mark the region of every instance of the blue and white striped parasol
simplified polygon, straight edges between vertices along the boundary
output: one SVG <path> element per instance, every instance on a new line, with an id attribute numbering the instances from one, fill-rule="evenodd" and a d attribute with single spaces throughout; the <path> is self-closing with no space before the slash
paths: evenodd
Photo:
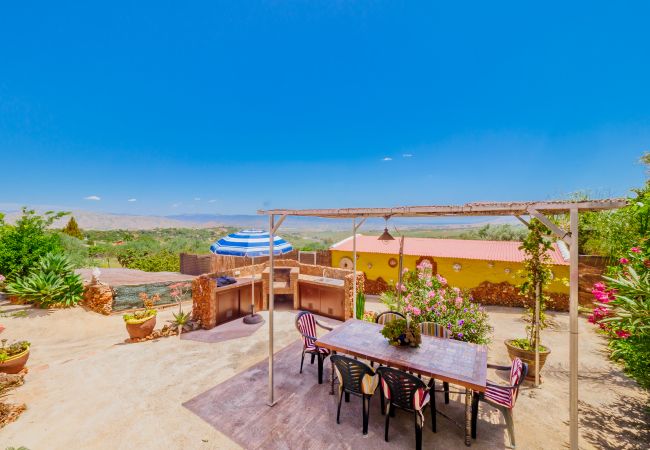
<path id="1" fill-rule="evenodd" d="M 258 230 L 244 230 L 239 232 L 231 234 L 219 240 L 210 246 L 210 250 L 213 254 L 236 256 L 254 257 L 269 256 L 269 232 Z M 279 236 L 274 236 L 274 246 L 273 251 L 274 255 L 279 255 L 287 253 L 293 250 L 291 244 L 287 242 Z"/>

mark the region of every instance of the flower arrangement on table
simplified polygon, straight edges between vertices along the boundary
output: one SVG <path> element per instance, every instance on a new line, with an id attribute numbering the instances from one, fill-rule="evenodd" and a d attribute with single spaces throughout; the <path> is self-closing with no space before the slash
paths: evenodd
<path id="1" fill-rule="evenodd" d="M 492 330 L 487 313 L 483 307 L 473 302 L 470 295 L 456 287 L 449 286 L 446 279 L 438 274 L 433 275 L 431 262 L 424 260 L 413 270 L 404 269 L 402 285 L 397 284 L 396 289 L 401 291 L 401 298 L 394 291 L 389 291 L 382 294 L 382 300 L 391 310 L 399 312 L 410 317 L 412 322 L 417 326 L 420 322 L 434 322 L 446 327 L 451 337 L 455 339 L 480 344 L 486 344 L 490 341 L 489 336 Z"/>

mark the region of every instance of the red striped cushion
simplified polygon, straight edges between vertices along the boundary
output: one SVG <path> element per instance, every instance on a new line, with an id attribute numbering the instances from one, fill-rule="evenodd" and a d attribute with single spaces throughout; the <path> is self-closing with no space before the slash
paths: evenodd
<path id="1" fill-rule="evenodd" d="M 509 408 L 513 408 L 518 394 L 518 389 L 505 389 L 501 387 L 488 385 L 487 389 L 485 393 L 485 397 L 497 403 L 505 406 Z M 518 384 L 522 376 L 523 366 L 521 359 L 517 358 L 512 363 L 510 375 L 510 385 L 514 386 Z"/>
<path id="2" fill-rule="evenodd" d="M 388 385 L 384 379 L 382 377 L 381 379 L 381 385 L 384 395 L 384 397 L 388 400 L 390 400 L 391 396 L 390 395 L 390 389 Z"/>
<path id="3" fill-rule="evenodd" d="M 428 389 L 418 388 L 414 394 L 413 399 L 413 408 L 417 411 L 421 411 L 429 402 L 430 398 Z"/>
<path id="4" fill-rule="evenodd" d="M 329 354 L 330 350 L 325 348 L 314 346 L 316 345 L 311 344 L 305 346 L 305 351 L 310 352 L 318 352 L 324 354 Z"/>
<path id="5" fill-rule="evenodd" d="M 316 338 L 316 323 L 315 319 L 313 315 L 308 313 L 301 316 L 298 322 L 299 328 L 302 334 L 305 334 Z M 304 349 L 308 349 L 310 347 L 314 347 L 314 340 L 303 336 Z"/>

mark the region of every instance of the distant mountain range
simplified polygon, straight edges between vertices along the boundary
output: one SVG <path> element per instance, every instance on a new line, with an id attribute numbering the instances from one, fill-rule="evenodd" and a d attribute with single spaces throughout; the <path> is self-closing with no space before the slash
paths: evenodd
<path id="1" fill-rule="evenodd" d="M 116 229 L 139 230 L 162 228 L 207 228 L 219 226 L 268 229 L 268 217 L 256 215 L 184 214 L 166 216 L 101 213 L 80 210 L 76 210 L 71 212 L 82 229 L 105 230 Z M 516 224 L 516 218 L 501 217 L 490 220 L 483 218 L 467 218 L 464 222 L 461 217 L 452 223 L 438 219 L 404 219 L 396 218 L 391 220 L 391 224 L 395 224 L 402 228 L 414 229 L 429 228 L 469 228 L 490 224 L 509 223 Z M 288 217 L 281 227 L 285 230 L 328 230 L 337 231 L 351 228 L 351 220 L 318 218 L 314 217 Z M 364 228 L 377 230 L 384 228 L 384 220 L 371 218 L 366 221 Z M 0 211 L 5 213 L 5 220 L 9 223 L 13 223 L 20 215 L 20 211 Z M 55 223 L 53 227 L 62 228 L 68 220 L 67 216 Z"/>

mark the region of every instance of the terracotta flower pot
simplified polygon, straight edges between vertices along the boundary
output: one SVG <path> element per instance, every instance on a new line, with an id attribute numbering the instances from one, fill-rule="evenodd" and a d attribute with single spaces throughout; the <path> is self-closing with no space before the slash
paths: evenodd
<path id="1" fill-rule="evenodd" d="M 10 374 L 15 374 L 20 372 L 24 368 L 29 357 L 30 350 L 28 349 L 21 353 L 13 356 L 9 358 L 0 364 L 0 372 Z"/>
<path id="2" fill-rule="evenodd" d="M 144 322 L 136 324 L 132 324 L 126 323 L 126 328 L 129 334 L 130 338 L 134 339 L 135 338 L 141 339 L 146 337 L 153 333 L 156 323 L 156 316 L 154 316 Z"/>
<path id="3" fill-rule="evenodd" d="M 510 359 L 519 358 L 524 362 L 528 364 L 528 372 L 526 378 L 526 380 L 534 381 L 536 372 L 535 359 L 535 351 L 524 350 L 511 344 L 511 340 L 504 340 Z M 539 353 L 540 373 L 544 366 L 547 358 L 551 351 L 547 346 L 544 352 L 540 349 Z"/>

